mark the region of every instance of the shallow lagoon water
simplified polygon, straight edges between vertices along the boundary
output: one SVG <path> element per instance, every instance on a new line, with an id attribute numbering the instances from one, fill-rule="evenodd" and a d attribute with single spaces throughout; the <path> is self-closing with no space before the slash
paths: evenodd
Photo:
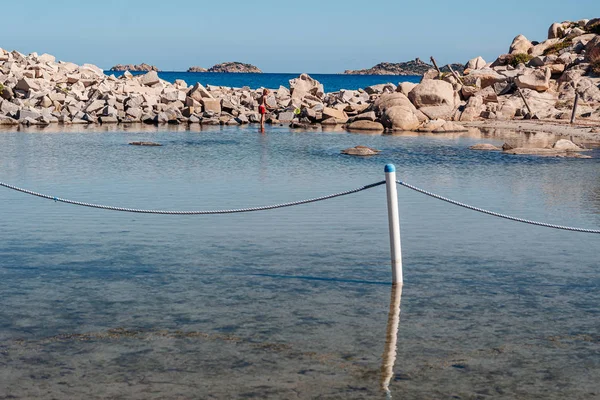
<path id="1" fill-rule="evenodd" d="M 386 398 L 380 386 L 391 293 L 385 188 L 381 187 L 343 198 L 281 210 L 222 216 L 161 216 L 129 214 L 79 208 L 0 189 L 0 398 Z M 477 133 L 457 135 L 365 135 L 338 131 L 308 132 L 273 126 L 262 136 L 255 127 L 198 128 L 134 127 L 25 129 L 0 133 L 0 169 L 2 181 L 60 197 L 128 207 L 188 210 L 233 208 L 291 201 L 342 191 L 382 180 L 384 164 L 395 163 L 400 179 L 448 197 L 504 213 L 554 223 L 594 228 L 600 227 L 600 160 L 596 151 L 592 160 L 521 157 L 467 150 L 470 145 L 483 142 L 502 144 L 505 136 L 528 144 L 550 140 L 544 134 Z M 397 341 L 397 358 L 389 388 L 392 398 L 499 398 L 600 399 L 599 266 L 597 236 L 545 229 L 492 218 L 449 205 L 399 187 L 405 282 Z M 356 158 L 340 155 L 339 150 L 360 144 L 383 150 L 378 157 Z M 138 140 L 157 141 L 164 147 L 142 148 L 126 144 Z"/>

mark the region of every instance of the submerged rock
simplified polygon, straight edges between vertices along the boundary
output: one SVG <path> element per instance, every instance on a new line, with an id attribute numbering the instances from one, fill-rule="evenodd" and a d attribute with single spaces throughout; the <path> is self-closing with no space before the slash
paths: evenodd
<path id="1" fill-rule="evenodd" d="M 346 126 L 346 129 L 350 130 L 365 131 L 383 131 L 384 127 L 381 123 L 367 120 L 358 120 L 353 122 Z"/>
<path id="2" fill-rule="evenodd" d="M 341 151 L 342 154 L 357 156 L 369 156 L 376 155 L 380 153 L 380 150 L 378 150 L 365 146 L 360 145 L 353 148 L 346 149 Z"/>
<path id="3" fill-rule="evenodd" d="M 502 149 L 494 145 L 485 143 L 481 143 L 483 144 L 477 144 L 469 147 L 469 149 L 473 150 L 488 151 L 501 151 Z"/>
<path id="4" fill-rule="evenodd" d="M 153 142 L 140 141 L 136 142 L 130 142 L 129 145 L 140 146 L 148 146 L 153 147 L 162 146 L 162 144 L 157 143 Z"/>

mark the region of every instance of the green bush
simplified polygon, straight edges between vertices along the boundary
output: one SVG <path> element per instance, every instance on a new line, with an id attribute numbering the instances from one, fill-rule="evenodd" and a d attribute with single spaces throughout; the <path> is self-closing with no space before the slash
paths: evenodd
<path id="1" fill-rule="evenodd" d="M 0 95 L 4 92 L 4 88 L 5 88 L 3 84 L 1 82 L 0 85 Z"/>
<path id="2" fill-rule="evenodd" d="M 533 59 L 533 56 L 529 54 L 522 53 L 518 53 L 518 54 L 511 55 L 509 59 L 508 60 L 508 64 L 513 65 L 511 66 L 516 67 L 521 63 L 526 64 Z"/>
<path id="3" fill-rule="evenodd" d="M 546 49 L 543 53 L 545 56 L 559 53 L 562 50 L 569 47 L 573 44 L 572 39 L 567 39 L 550 46 Z"/>

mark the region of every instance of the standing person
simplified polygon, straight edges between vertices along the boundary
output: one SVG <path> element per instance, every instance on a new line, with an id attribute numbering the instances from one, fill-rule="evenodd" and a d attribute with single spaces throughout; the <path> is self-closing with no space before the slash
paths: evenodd
<path id="1" fill-rule="evenodd" d="M 265 88 L 263 90 L 259 105 L 259 112 L 261 116 L 260 122 L 261 126 L 261 132 L 264 132 L 264 126 L 267 110 L 267 97 L 269 93 L 269 90 Z"/>

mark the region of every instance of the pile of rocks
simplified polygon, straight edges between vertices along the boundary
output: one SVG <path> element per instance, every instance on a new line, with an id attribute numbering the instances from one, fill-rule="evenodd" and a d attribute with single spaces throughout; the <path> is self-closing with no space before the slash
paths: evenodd
<path id="1" fill-rule="evenodd" d="M 548 33 L 548 39 L 540 43 L 530 41 L 522 35 L 515 37 L 507 54 L 501 56 L 492 63 L 488 63 L 480 57 L 469 61 L 463 77 L 446 75 L 442 78 L 452 85 L 455 90 L 460 93 L 461 101 L 453 119 L 464 121 L 471 121 L 479 119 L 491 119 L 506 120 L 523 117 L 528 118 L 535 115 L 539 118 L 550 119 L 570 119 L 576 92 L 580 97 L 578 117 L 600 120 L 600 77 L 594 74 L 592 64 L 600 61 L 600 19 L 573 21 L 552 24 Z M 518 90 L 523 94 L 531 110 L 527 109 Z"/>
<path id="2" fill-rule="evenodd" d="M 344 125 L 350 130 L 402 130 L 432 132 L 453 132 L 466 130 L 453 121 L 471 121 L 479 119 L 509 119 L 527 117 L 529 113 L 516 89 L 526 98 L 533 113 L 542 118 L 568 118 L 575 93 L 580 94 L 580 117 L 600 119 L 600 77 L 594 76 L 590 66 L 600 54 L 600 37 L 597 33 L 600 20 L 557 23 L 550 28 L 549 39 L 541 43 L 531 42 L 521 35 L 515 38 L 508 53 L 491 64 L 479 57 L 468 62 L 464 74 L 427 71 L 420 83 L 382 84 L 360 89 L 325 93 L 323 85 L 306 74 L 290 81 L 289 86 L 272 90 L 266 101 L 270 111 L 267 123 L 284 123 L 303 128 L 314 124 L 331 125 Z M 58 62 L 52 55 L 32 53 L 26 56 L 16 51 L 10 52 L 0 49 L 0 124 L 43 125 L 53 123 L 192 123 L 234 125 L 259 122 L 258 106 L 263 89 L 235 88 L 196 84 L 192 86 L 181 80 L 170 83 L 160 79 L 156 71 L 134 77 L 129 71 L 119 78 L 105 75 L 101 69 L 93 65 Z"/>

